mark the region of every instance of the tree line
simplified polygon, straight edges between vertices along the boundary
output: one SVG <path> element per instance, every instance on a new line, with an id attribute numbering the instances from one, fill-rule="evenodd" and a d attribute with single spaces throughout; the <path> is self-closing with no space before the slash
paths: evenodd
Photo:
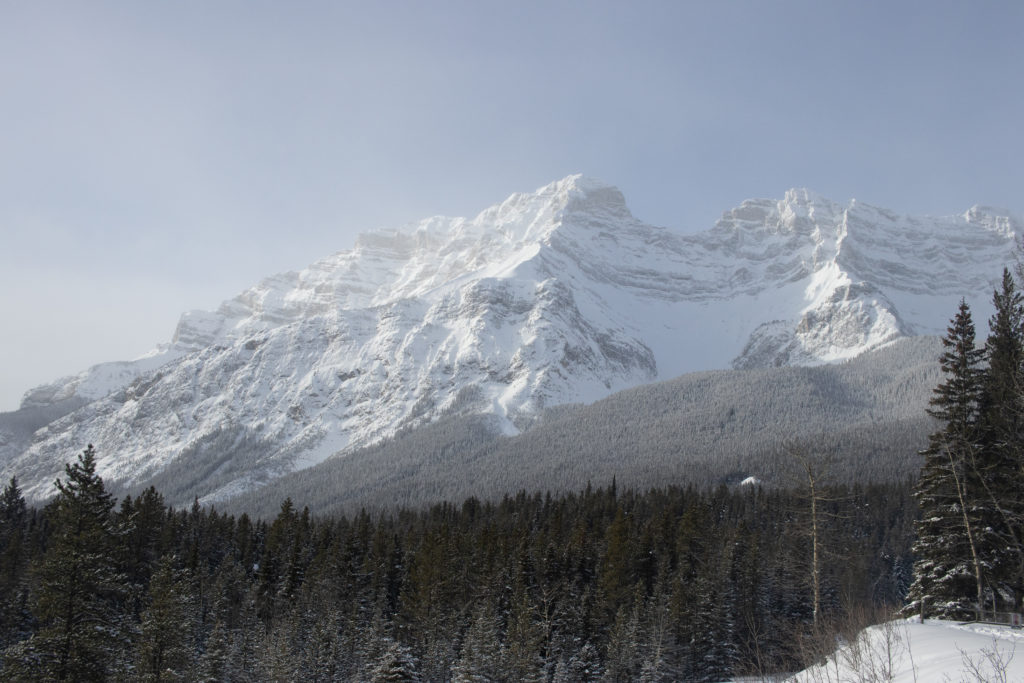
<path id="1" fill-rule="evenodd" d="M 804 664 L 816 617 L 838 619 L 855 605 L 899 603 L 910 581 L 914 507 L 908 484 L 822 488 L 815 540 L 826 553 L 812 591 L 808 499 L 802 491 L 738 487 L 619 490 L 616 484 L 553 496 L 521 492 L 492 502 L 475 499 L 373 515 L 317 517 L 285 500 L 274 520 L 232 516 L 198 505 L 176 510 L 152 487 L 117 504 L 96 473 L 92 446 L 66 467 L 54 500 L 42 510 L 27 507 L 13 478 L 0 496 L 0 676 L 6 680 L 280 681 L 417 680 L 614 681 L 721 680 L 737 674 L 792 670 Z"/>

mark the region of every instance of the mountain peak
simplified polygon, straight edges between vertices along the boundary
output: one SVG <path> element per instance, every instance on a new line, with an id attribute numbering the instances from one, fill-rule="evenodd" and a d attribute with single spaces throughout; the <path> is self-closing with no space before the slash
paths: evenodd
<path id="1" fill-rule="evenodd" d="M 713 230 L 731 232 L 739 231 L 747 233 L 788 234 L 810 234 L 818 232 L 825 225 L 834 225 L 843 212 L 847 208 L 806 188 L 793 188 L 786 191 L 782 199 L 751 199 L 743 201 L 740 206 L 724 212 Z"/>
<path id="2" fill-rule="evenodd" d="M 580 174 L 574 174 L 539 188 L 532 193 L 517 193 L 510 196 L 501 206 L 514 206 L 519 207 L 539 201 L 549 202 L 559 208 L 580 211 L 596 208 L 606 211 L 629 214 L 624 197 L 617 187 L 597 179 Z"/>
<path id="3" fill-rule="evenodd" d="M 102 475 L 127 485 L 155 475 L 192 481 L 179 495 L 222 496 L 449 415 L 479 413 L 510 434 L 547 406 L 598 400 L 612 391 L 697 370 L 788 364 L 815 364 L 846 359 L 909 334 L 939 334 L 961 295 L 980 303 L 979 320 L 1000 264 L 1013 261 L 1015 220 L 978 207 L 964 215 L 940 219 L 907 217 L 859 204 L 839 205 L 803 188 L 791 189 L 780 199 L 753 199 L 730 211 L 708 232 L 685 236 L 635 220 L 617 187 L 583 175 L 572 175 L 531 192 L 519 193 L 471 218 L 431 218 L 404 229 L 369 232 L 352 247 L 297 271 L 269 277 L 212 311 L 184 315 L 172 345 L 143 362 L 104 364 L 33 394 L 36 408 L 58 411 L 47 428 L 7 437 L 0 422 L 1 477 L 30 470 L 38 474 L 31 492 L 38 499 L 62 469 L 64 456 L 82 443 L 100 443 L 111 456 L 101 463 Z M 196 467 L 211 474 L 195 478 Z"/>
<path id="4" fill-rule="evenodd" d="M 575 173 L 567 176 L 542 187 L 537 190 L 538 193 L 543 193 L 549 189 L 557 191 L 570 191 L 574 190 L 585 193 L 596 190 L 615 189 L 614 186 L 599 179 L 580 173 Z"/>
<path id="5" fill-rule="evenodd" d="M 984 229 L 1002 237 L 1014 239 L 1021 234 L 1024 224 L 1008 210 L 1001 208 L 979 205 L 975 205 L 963 214 L 963 218 L 967 223 L 981 226 Z"/>
<path id="6" fill-rule="evenodd" d="M 835 206 L 835 202 L 807 188 L 791 188 L 785 192 L 783 199 L 779 203 L 793 205 L 822 205 Z"/>
<path id="7" fill-rule="evenodd" d="M 610 217 L 616 217 L 622 219 L 628 219 L 632 218 L 623 195 L 617 187 L 592 178 L 578 175 L 571 176 L 562 182 L 568 182 L 566 209 L 573 212 L 588 213 L 597 213 Z"/>

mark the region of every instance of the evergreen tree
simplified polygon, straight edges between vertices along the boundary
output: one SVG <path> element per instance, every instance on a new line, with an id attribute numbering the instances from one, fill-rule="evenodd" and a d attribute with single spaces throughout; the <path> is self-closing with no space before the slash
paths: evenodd
<path id="1" fill-rule="evenodd" d="M 230 633 L 231 650 L 228 666 L 230 672 L 240 680 L 257 680 L 256 672 L 258 668 L 261 648 L 265 645 L 267 638 L 267 630 L 258 615 L 257 598 L 254 587 L 244 596 L 237 615 L 237 623 Z"/>
<path id="2" fill-rule="evenodd" d="M 59 493 L 53 507 L 54 538 L 40 569 L 38 594 L 35 611 L 42 627 L 28 647 L 42 678 L 59 681 L 104 681 L 124 659 L 127 631 L 120 605 L 124 580 L 115 561 L 118 536 L 112 520 L 113 501 L 96 472 L 95 451 L 90 444 L 74 464 L 65 465 L 66 480 L 55 482 Z"/>
<path id="3" fill-rule="evenodd" d="M 282 623 L 273 631 L 267 633 L 259 653 L 258 672 L 258 680 L 275 681 L 285 681 L 290 680 L 294 677 L 297 661 L 293 647 L 293 632 L 290 624 Z"/>
<path id="4" fill-rule="evenodd" d="M 642 636 L 642 664 L 638 681 L 649 683 L 665 680 L 673 680 L 677 678 L 676 672 L 679 656 L 671 626 L 671 617 L 669 589 L 670 571 L 667 561 L 663 561 L 659 567 L 653 593 L 646 601 L 641 623 Z"/>
<path id="5" fill-rule="evenodd" d="M 151 571 L 156 565 L 161 555 L 162 536 L 165 526 L 167 510 L 162 496 L 151 486 L 133 501 L 129 496 L 122 503 L 118 518 L 125 537 L 122 545 L 126 550 L 125 564 L 129 582 L 135 585 L 144 586 L 149 580 Z"/>
<path id="6" fill-rule="evenodd" d="M 641 668 L 639 644 L 640 635 L 639 612 L 639 604 L 635 604 L 631 609 L 624 606 L 620 608 L 610 632 L 604 674 L 601 680 L 610 682 L 623 683 L 635 680 Z"/>
<path id="7" fill-rule="evenodd" d="M 1004 269 L 1001 289 L 993 293 L 994 313 L 989 322 L 990 333 L 985 346 L 985 353 L 988 364 L 981 400 L 981 420 L 983 447 L 977 462 L 979 479 L 984 489 L 985 525 L 993 529 L 993 541 L 982 550 L 991 568 L 993 584 L 1006 588 L 1014 598 L 1012 608 L 1019 610 L 1024 589 L 1024 499 L 1019 495 L 1024 489 L 1024 415 L 1022 401 L 1024 385 L 1024 299 L 1008 269 Z"/>
<path id="8" fill-rule="evenodd" d="M 695 606 L 694 625 L 689 646 L 691 668 L 687 680 L 714 682 L 728 680 L 732 677 L 733 669 L 739 657 L 735 641 L 735 632 L 729 595 L 719 585 L 713 576 L 699 578 L 697 588 L 698 602 Z"/>
<path id="9" fill-rule="evenodd" d="M 0 496 L 0 649 L 20 640 L 28 635 L 30 626 L 30 616 L 27 609 L 27 598 L 26 571 L 28 556 L 26 542 L 28 511 L 16 478 L 12 477 Z"/>
<path id="10" fill-rule="evenodd" d="M 228 632 L 223 623 L 219 620 L 214 623 L 213 629 L 206 641 L 205 649 L 199 661 L 199 673 L 198 682 L 203 683 L 221 683 L 227 681 L 235 680 L 230 654 L 231 643 Z"/>
<path id="11" fill-rule="evenodd" d="M 616 507 L 614 519 L 608 527 L 605 536 L 604 555 L 599 568 L 598 587 L 602 607 L 609 618 L 615 618 L 621 608 L 628 603 L 633 587 L 633 576 L 631 563 L 630 528 L 621 505 Z"/>
<path id="12" fill-rule="evenodd" d="M 313 614 L 314 620 L 309 627 L 310 632 L 304 644 L 300 675 L 303 680 L 312 683 L 319 683 L 337 680 L 342 674 L 341 660 L 342 656 L 339 634 L 341 619 L 337 609 L 329 608 L 325 611 L 321 609 Z"/>
<path id="13" fill-rule="evenodd" d="M 951 618 L 966 618 L 976 614 L 983 599 L 982 569 L 979 554 L 976 478 L 972 464 L 979 450 L 978 415 L 983 376 L 980 366 L 984 350 L 975 347 L 975 330 L 968 305 L 962 300 L 958 312 L 952 321 L 943 340 L 944 350 L 939 362 L 946 379 L 936 387 L 928 413 L 942 422 L 940 429 L 932 434 L 915 492 L 921 514 L 914 551 L 915 555 L 914 578 L 908 597 L 908 609 L 922 614 Z"/>
<path id="14" fill-rule="evenodd" d="M 259 569 L 258 608 L 260 616 L 267 622 L 274 617 L 284 613 L 288 606 L 288 596 L 282 595 L 281 590 L 287 586 L 287 581 L 281 582 L 282 574 L 288 562 L 292 557 L 299 528 L 299 519 L 291 499 L 287 498 L 282 504 L 278 515 L 268 530 Z"/>
<path id="15" fill-rule="evenodd" d="M 572 654 L 568 660 L 560 660 L 556 668 L 554 679 L 555 683 L 594 683 L 601 680 L 603 673 L 600 656 L 597 648 L 589 642 L 585 642 L 578 652 Z"/>
<path id="16" fill-rule="evenodd" d="M 141 633 L 137 647 L 138 657 L 137 671 L 140 680 L 158 682 L 185 680 L 192 660 L 191 626 L 194 622 L 192 598 L 188 584 L 175 567 L 175 557 L 167 555 L 160 560 L 149 586 L 150 604 L 141 617 Z"/>
<path id="17" fill-rule="evenodd" d="M 379 658 L 371 670 L 369 680 L 373 683 L 416 683 L 422 680 L 416 666 L 416 661 L 409 649 L 393 640 L 388 639 Z"/>
<path id="18" fill-rule="evenodd" d="M 28 515 L 26 505 L 16 478 L 12 476 L 11 480 L 0 495 L 0 592 L 6 593 L 16 585 L 23 569 L 25 556 L 23 544 L 26 523 Z"/>
<path id="19" fill-rule="evenodd" d="M 530 683 L 545 680 L 543 669 L 544 662 L 541 656 L 541 650 L 543 646 L 543 635 L 535 619 L 535 609 L 524 587 L 520 584 L 514 591 L 508 619 L 503 657 L 505 673 L 509 678 L 526 683 Z"/>
<path id="20" fill-rule="evenodd" d="M 453 680 L 457 683 L 482 683 L 499 679 L 501 675 L 501 645 L 499 637 L 497 619 L 489 601 L 485 601 L 475 610 L 474 619 L 464 637 L 459 660 L 453 670 Z"/>

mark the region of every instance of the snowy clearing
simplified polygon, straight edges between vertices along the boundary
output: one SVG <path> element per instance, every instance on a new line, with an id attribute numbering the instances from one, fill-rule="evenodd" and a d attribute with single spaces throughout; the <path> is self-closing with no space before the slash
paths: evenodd
<path id="1" fill-rule="evenodd" d="M 873 626 L 862 631 L 855 642 L 845 644 L 824 663 L 806 670 L 789 679 L 795 683 L 816 682 L 837 683 L 869 681 L 918 682 L 947 681 L 981 681 L 1024 682 L 1024 630 L 996 625 L 927 620 L 923 625 L 913 618 Z"/>

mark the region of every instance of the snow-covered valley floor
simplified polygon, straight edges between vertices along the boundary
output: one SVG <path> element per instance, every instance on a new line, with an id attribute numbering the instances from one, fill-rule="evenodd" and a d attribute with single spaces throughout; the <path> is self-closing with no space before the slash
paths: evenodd
<path id="1" fill-rule="evenodd" d="M 1024 682 L 1024 630 L 995 625 L 926 620 L 923 624 L 915 618 L 876 625 L 862 631 L 856 641 L 845 644 L 825 662 L 802 672 L 787 680 L 796 683 L 832 683 L 890 681 L 901 683 L 984 681 L 1015 683 Z"/>

